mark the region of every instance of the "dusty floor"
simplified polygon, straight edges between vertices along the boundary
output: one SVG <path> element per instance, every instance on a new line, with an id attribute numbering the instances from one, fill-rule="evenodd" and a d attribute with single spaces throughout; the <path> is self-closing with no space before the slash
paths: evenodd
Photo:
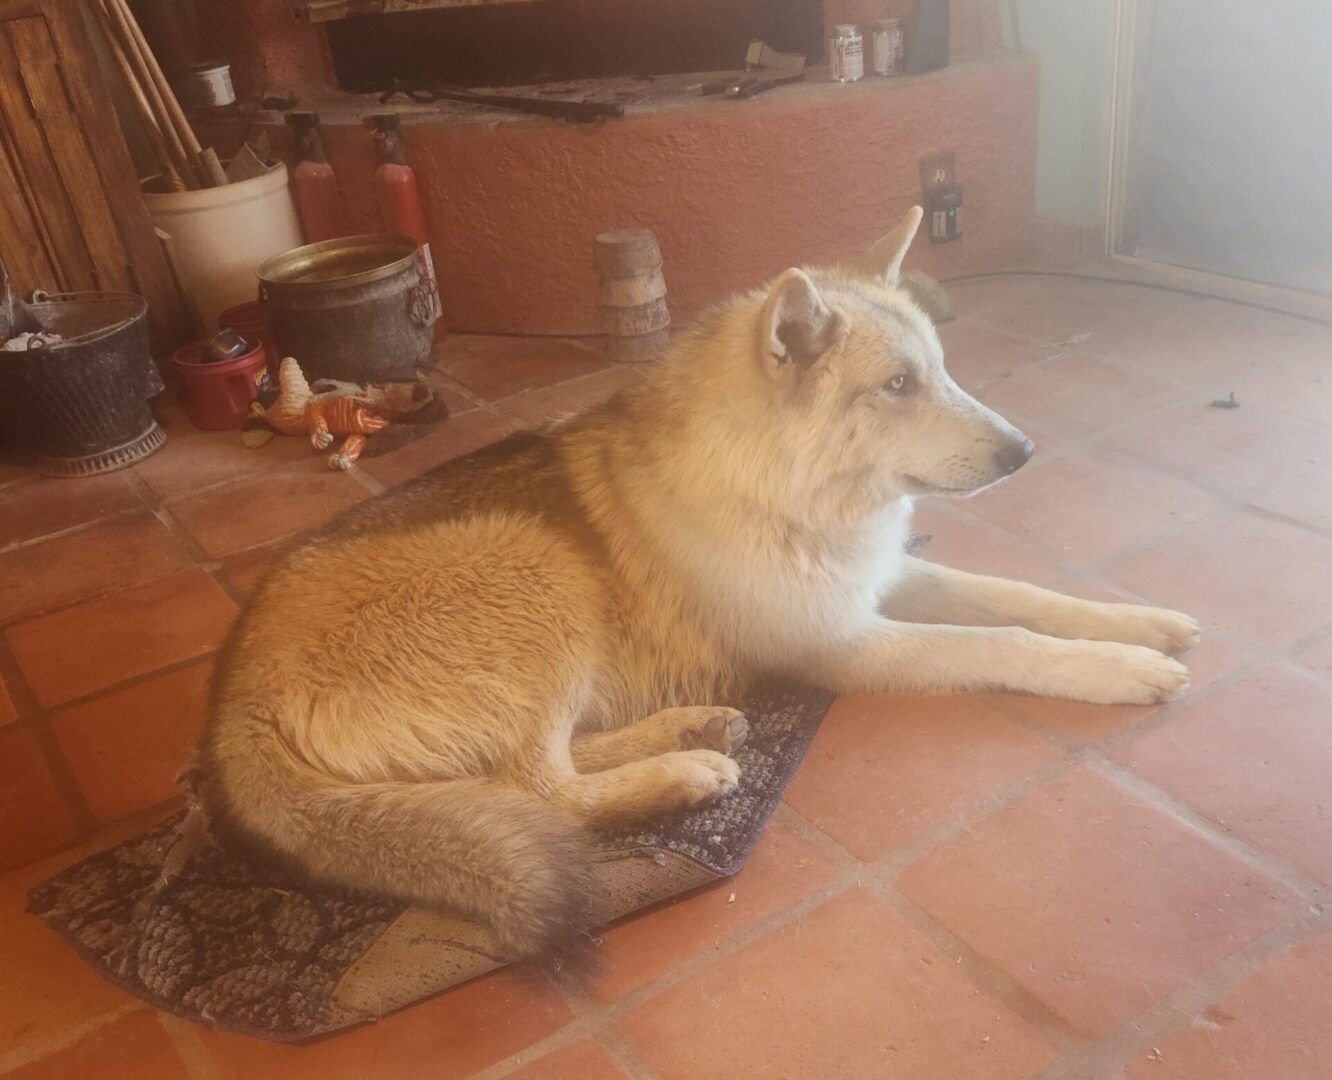
<path id="1" fill-rule="evenodd" d="M 929 557 L 1100 597 L 1141 597 L 1190 611 L 1205 623 L 1190 696 L 1166 708 L 1102 708 L 997 695 L 933 700 L 859 699 L 838 702 L 751 864 L 739 877 L 607 931 L 599 981 L 560 992 L 526 969 L 499 973 L 322 1045 L 289 1049 L 218 1035 L 159 1014 L 97 979 L 21 907 L 24 889 L 86 848 L 138 828 L 171 805 L 171 777 L 198 725 L 209 657 L 251 585 L 290 535 L 432 464 L 607 393 L 633 375 L 584 343 L 454 338 L 439 364 L 456 415 L 432 437 L 347 475 L 332 473 L 296 439 L 246 452 L 233 434 L 203 435 L 173 415 L 166 450 L 132 471 L 76 484 L 0 473 L 0 670 L 13 704 L 0 693 L 0 856 L 19 869 L 0 880 L 0 1073 L 17 1077 L 252 1078 L 640 1077 L 1153 1080 L 1327 1077 L 1332 1054 L 1332 921 L 1326 911 L 1332 853 L 1332 330 L 1235 306 L 1135 288 L 1026 277 L 989 280 L 954 289 L 962 319 L 942 331 L 955 376 L 1034 435 L 1039 455 L 1011 484 L 970 502 L 921 506 Z M 1234 391 L 1240 409 L 1209 407 Z"/>

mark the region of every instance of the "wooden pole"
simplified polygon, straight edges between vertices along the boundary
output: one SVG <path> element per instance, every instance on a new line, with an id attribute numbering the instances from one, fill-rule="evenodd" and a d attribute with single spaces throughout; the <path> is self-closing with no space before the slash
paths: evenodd
<path id="1" fill-rule="evenodd" d="M 168 118 L 183 145 L 187 157 L 204 186 L 218 186 L 200 157 L 202 150 L 190 124 L 145 39 L 125 0 L 106 0 L 133 47 L 156 95 L 163 103 Z"/>
<path id="2" fill-rule="evenodd" d="M 200 161 L 209 182 L 210 186 L 225 186 L 230 182 L 215 150 L 211 147 L 200 152 Z"/>
<path id="3" fill-rule="evenodd" d="M 197 161 L 188 153 L 165 102 L 162 98 L 135 43 L 132 33 L 124 20 L 124 12 L 111 0 L 99 0 L 94 6 L 100 6 L 113 27 L 114 34 L 131 72 L 155 119 L 156 124 L 187 187 L 191 189 L 206 186 Z"/>
<path id="4" fill-rule="evenodd" d="M 109 50 L 118 67 L 138 113 L 145 133 L 152 144 L 171 190 L 179 191 L 198 185 L 190 183 L 193 179 L 192 170 L 178 141 L 173 147 L 168 141 L 139 80 L 136 76 L 108 13 L 101 0 L 93 0 L 91 6 Z"/>

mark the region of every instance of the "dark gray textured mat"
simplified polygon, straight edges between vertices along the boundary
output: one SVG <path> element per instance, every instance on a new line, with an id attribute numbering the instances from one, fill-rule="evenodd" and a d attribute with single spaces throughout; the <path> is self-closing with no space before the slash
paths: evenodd
<path id="1" fill-rule="evenodd" d="M 252 860 L 203 833 L 190 837 L 184 814 L 159 828 L 83 860 L 30 891 L 29 910 L 45 919 L 104 976 L 158 1007 L 220 1029 L 289 1042 L 336 1030 L 369 1017 L 349 1014 L 339 1004 L 348 980 L 362 977 L 358 964 L 407 912 L 405 904 L 308 885 L 279 869 Z M 750 737 L 735 757 L 743 769 L 739 788 L 718 804 L 666 820 L 653 827 L 603 836 L 603 851 L 630 855 L 613 863 L 633 866 L 634 888 L 653 901 L 741 869 L 814 736 L 832 698 L 799 686 L 772 684 L 737 702 L 750 719 Z M 423 977 L 424 994 L 442 990 L 453 976 L 438 976 L 439 967 L 457 972 L 456 983 L 502 963 L 497 956 L 464 956 L 451 967 L 447 957 L 431 957 L 433 983 Z M 440 948 L 477 954 L 476 946 L 450 940 Z"/>

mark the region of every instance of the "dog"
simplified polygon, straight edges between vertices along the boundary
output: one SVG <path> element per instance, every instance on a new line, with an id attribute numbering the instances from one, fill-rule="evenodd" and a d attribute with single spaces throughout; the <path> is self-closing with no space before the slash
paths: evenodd
<path id="1" fill-rule="evenodd" d="M 1196 642 L 1197 622 L 1170 610 L 1069 598 L 1031 585 L 954 571 L 903 553 L 914 498 L 969 495 L 1011 475 L 1034 450 L 1026 435 L 960 389 L 947 374 L 935 327 L 898 285 L 901 264 L 922 216 L 916 207 L 857 263 L 827 270 L 788 269 L 766 288 L 730 300 L 699 320 L 638 383 L 606 404 L 538 433 L 517 434 L 351 510 L 303 542 L 262 582 L 221 653 L 199 758 L 202 796 L 215 819 L 259 849 L 291 861 L 319 880 L 464 912 L 489 922 L 498 950 L 511 959 L 561 950 L 577 935 L 590 888 L 592 830 L 709 803 L 735 788 L 746 717 L 723 705 L 748 677 L 783 673 L 837 693 L 937 693 L 1000 690 L 1101 703 L 1160 703 L 1187 688 L 1188 670 L 1171 656 Z"/>

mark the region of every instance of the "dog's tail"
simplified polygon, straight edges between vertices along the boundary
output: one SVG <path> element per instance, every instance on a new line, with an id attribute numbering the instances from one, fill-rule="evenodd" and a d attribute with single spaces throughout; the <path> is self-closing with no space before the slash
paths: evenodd
<path id="1" fill-rule="evenodd" d="M 237 723 L 213 723 L 201 747 L 197 781 L 207 809 L 224 833 L 235 834 L 268 855 L 301 867 L 316 880 L 423 904 L 451 907 L 489 923 L 500 952 L 508 959 L 539 957 L 565 967 L 587 962 L 587 950 L 582 948 L 593 891 L 591 876 L 594 854 L 590 838 L 577 819 L 535 796 L 496 781 L 476 778 L 434 782 L 351 783 L 329 776 L 300 759 L 265 720 L 253 715 Z"/>

